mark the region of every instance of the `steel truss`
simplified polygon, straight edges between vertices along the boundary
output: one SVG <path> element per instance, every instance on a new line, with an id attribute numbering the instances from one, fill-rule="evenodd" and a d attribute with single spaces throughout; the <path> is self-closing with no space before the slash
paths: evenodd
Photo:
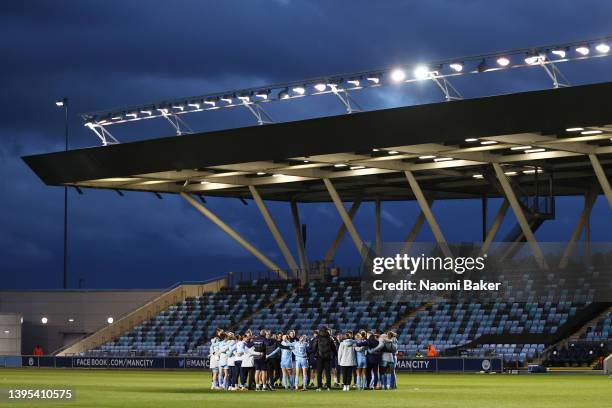
<path id="1" fill-rule="evenodd" d="M 81 114 L 87 125 L 101 140 L 103 145 L 119 143 L 106 129 L 102 130 L 99 126 L 107 126 L 145 119 L 163 117 L 168 120 L 179 135 L 193 133 L 187 124 L 179 119 L 179 115 L 242 106 L 246 107 L 256 119 L 259 125 L 275 123 L 262 107 L 262 103 L 317 95 L 332 94 L 336 96 L 349 114 L 363 110 L 348 92 L 387 85 L 391 81 L 383 81 L 383 77 L 391 72 L 392 68 L 386 68 L 349 74 L 336 75 L 261 87 L 182 98 L 170 101 Z M 599 51 L 593 50 L 584 54 L 563 55 L 557 59 L 551 59 L 549 54 L 554 54 L 556 49 L 568 50 L 578 47 L 593 46 L 596 42 L 605 44 L 612 40 L 612 36 L 602 38 L 558 45 L 506 51 L 502 52 L 433 62 L 425 65 L 429 70 L 429 77 L 442 92 L 446 101 L 462 99 L 462 95 L 457 90 L 448 80 L 452 77 L 504 70 L 537 66 L 541 67 L 550 79 L 554 88 L 570 86 L 570 83 L 559 69 L 558 64 L 566 62 L 584 60 L 611 55 L 609 51 Z M 464 63 L 473 63 L 501 57 L 508 58 L 512 56 L 523 58 L 525 55 L 534 57 L 533 61 L 517 63 L 512 63 L 502 66 L 468 69 L 444 73 L 443 69 L 460 61 L 462 68 Z M 325 83 L 329 90 L 307 92 L 304 88 L 317 83 Z M 405 84 L 424 80 L 423 78 L 408 78 L 399 82 Z M 288 91 L 296 86 L 302 89 L 302 93 L 291 95 Z M 271 97 L 271 90 L 278 91 L 277 97 Z"/>
<path id="2" fill-rule="evenodd" d="M 256 119 L 258 125 L 270 124 L 274 123 L 273 119 L 269 115 L 259 103 L 248 102 L 245 100 L 243 100 L 243 104 L 253 115 Z"/>

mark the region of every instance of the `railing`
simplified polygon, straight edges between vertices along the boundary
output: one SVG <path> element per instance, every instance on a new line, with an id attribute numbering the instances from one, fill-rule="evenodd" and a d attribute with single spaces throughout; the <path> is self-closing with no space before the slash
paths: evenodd
<path id="1" fill-rule="evenodd" d="M 285 270 L 288 277 L 284 278 L 275 271 L 269 269 L 244 272 L 230 272 L 225 276 L 230 287 L 243 282 L 262 281 L 277 281 L 281 280 L 292 281 L 298 280 L 303 284 L 313 281 L 323 281 L 328 280 L 334 277 L 343 278 L 357 278 L 361 276 L 362 270 L 362 266 L 350 267 L 343 267 L 319 264 L 315 264 L 307 270 L 300 269 L 294 270 Z"/>
<path id="2" fill-rule="evenodd" d="M 223 287 L 227 285 L 227 279 L 223 278 L 209 281 L 205 283 L 189 284 L 182 283 L 172 288 L 161 295 L 135 310 L 119 319 L 114 323 L 109 325 L 79 341 L 71 345 L 58 353 L 58 356 L 69 356 L 84 352 L 95 348 L 118 337 L 123 333 L 130 330 L 135 326 L 143 322 L 152 318 L 170 306 L 182 302 L 187 298 L 200 296 L 205 293 L 218 291 Z"/>

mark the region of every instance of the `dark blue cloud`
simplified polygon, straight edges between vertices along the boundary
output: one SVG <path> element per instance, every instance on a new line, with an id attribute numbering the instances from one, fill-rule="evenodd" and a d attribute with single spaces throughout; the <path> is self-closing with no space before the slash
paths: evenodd
<path id="1" fill-rule="evenodd" d="M 44 186 L 19 158 L 23 155 L 63 149 L 63 118 L 53 101 L 66 95 L 70 98 L 71 147 L 96 146 L 97 139 L 84 129 L 77 113 L 95 109 L 296 79 L 543 44 L 571 41 L 608 34 L 612 3 L 605 1 L 383 1 L 337 1 L 253 0 L 218 2 L 82 1 L 49 2 L 43 0 L 0 4 L 0 90 L 0 226 L 0 251 L 4 259 L 2 287 L 57 287 L 61 284 L 63 189 Z M 201 279 L 233 271 L 262 270 L 259 263 L 175 196 L 159 200 L 148 194 L 129 193 L 122 199 L 112 192 L 88 191 L 82 197 L 70 191 L 70 260 L 71 284 L 92 287 L 161 287 L 180 280 Z M 255 207 L 231 200 L 210 200 L 211 207 L 277 262 L 283 262 Z M 458 80 L 456 85 L 467 97 L 550 87 L 543 71 L 533 71 Z M 477 202 L 456 201 L 436 204 L 435 211 L 447 229 L 448 240 L 476 240 L 480 238 L 479 207 Z M 321 259 L 340 221 L 330 204 L 302 205 L 302 220 L 309 225 L 309 259 Z M 367 110 L 441 100 L 431 83 L 361 94 L 355 96 Z M 342 113 L 342 107 L 333 98 L 270 105 L 270 113 L 277 121 Z M 402 240 L 418 211 L 416 203 L 387 203 L 383 217 L 385 240 Z M 537 236 L 547 241 L 569 236 L 580 207 L 580 198 L 560 199 L 558 220 L 545 225 Z M 190 122 L 198 131 L 253 124 L 248 112 L 238 110 L 190 117 Z M 611 80 L 609 62 L 602 60 L 562 67 L 573 83 Z M 118 127 L 115 134 L 122 141 L 170 135 L 172 130 L 160 121 L 146 125 Z M 597 202 L 593 218 L 593 240 L 610 240 L 609 211 L 604 202 Z M 269 205 L 292 249 L 294 244 L 288 205 Z M 366 241 L 374 238 L 373 207 L 365 204 L 355 220 Z M 356 254 L 347 238 L 339 250 L 339 264 L 356 265 Z M 419 238 L 432 239 L 426 227 Z"/>

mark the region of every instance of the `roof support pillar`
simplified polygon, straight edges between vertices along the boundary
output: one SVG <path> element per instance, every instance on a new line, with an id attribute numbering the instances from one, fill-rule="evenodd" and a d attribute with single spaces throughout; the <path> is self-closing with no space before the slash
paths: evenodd
<path id="1" fill-rule="evenodd" d="M 522 231 L 536 258 L 536 260 L 541 268 L 548 268 L 542 252 L 537 242 L 520 204 L 511 185 L 510 184 L 500 164 L 496 163 L 492 163 L 494 170 L 503 190 L 504 194 L 510 205 L 520 226 Z"/>
<path id="2" fill-rule="evenodd" d="M 402 254 L 407 254 L 410 250 L 422 226 L 426 220 L 423 211 L 420 212 L 415 221 L 405 241 L 405 243 L 401 251 Z M 430 207 L 433 206 L 434 201 L 432 199 L 428 199 L 428 203 Z"/>
<path id="3" fill-rule="evenodd" d="M 592 166 L 603 191 L 608 201 L 610 207 L 612 210 L 612 189 L 609 181 L 606 176 L 605 172 L 602 167 L 597 156 L 594 154 L 589 154 L 589 158 L 591 162 Z"/>
<path id="4" fill-rule="evenodd" d="M 331 181 L 327 178 L 323 178 L 323 181 L 335 205 L 337 210 L 345 225 L 358 251 L 365 260 L 367 257 L 366 251 L 364 249 L 363 242 L 360 237 L 352 221 L 343 205 L 341 199 Z"/>
<path id="5" fill-rule="evenodd" d="M 509 201 L 506 199 L 504 199 L 501 206 L 498 211 L 494 219 L 493 223 L 486 236 L 481 249 L 481 254 L 486 254 L 490 247 L 492 243 L 502 224 L 508 209 L 509 205 Z"/>
<path id="6" fill-rule="evenodd" d="M 298 271 L 297 264 L 295 260 L 278 229 L 258 191 L 253 185 L 249 185 L 249 190 L 268 227 L 274 238 L 286 261 L 288 266 L 295 274 L 297 277 Z"/>
<path id="7" fill-rule="evenodd" d="M 378 196 L 375 201 L 375 249 L 377 256 L 380 256 L 381 250 L 381 202 Z"/>
<path id="8" fill-rule="evenodd" d="M 225 223 L 201 203 L 196 200 L 189 194 L 182 192 L 179 194 L 197 210 L 237 242 L 269 268 L 278 274 L 281 278 L 286 279 L 287 275 L 282 269 L 247 241 L 232 228 Z"/>
<path id="9" fill-rule="evenodd" d="M 435 238 L 445 257 L 451 257 L 452 255 L 447 243 L 427 201 L 416 179 L 411 171 L 405 171 L 406 177 L 422 211 L 433 233 Z"/>
<path id="10" fill-rule="evenodd" d="M 298 276 L 302 283 L 306 283 L 308 271 L 308 262 L 306 256 L 305 249 L 305 245 L 304 238 L 302 233 L 302 229 L 297 202 L 292 200 L 290 204 L 291 206 L 292 215 L 295 233 L 296 237 L 296 241 L 300 263 L 300 272 Z"/>
<path id="11" fill-rule="evenodd" d="M 586 233 L 589 223 L 590 215 L 598 194 L 596 188 L 591 188 L 585 193 L 584 200 L 584 206 L 576 226 L 565 250 L 560 262 L 559 267 L 564 268 L 567 266 L 569 259 L 572 254 L 576 244 L 582 233 L 583 229 L 584 229 Z"/>
<path id="12" fill-rule="evenodd" d="M 488 205 L 488 199 L 486 195 L 481 196 L 481 203 L 482 225 L 482 237 L 483 243 L 486 239 L 487 233 L 487 227 Z"/>
<path id="13" fill-rule="evenodd" d="M 335 238 L 327 252 L 324 258 L 324 261 L 326 265 L 332 261 L 336 251 L 346 232 L 346 226 L 343 222 L 339 228 Z M 348 213 L 349 218 L 352 220 L 360 207 L 361 201 L 360 199 L 354 201 L 349 210 Z"/>

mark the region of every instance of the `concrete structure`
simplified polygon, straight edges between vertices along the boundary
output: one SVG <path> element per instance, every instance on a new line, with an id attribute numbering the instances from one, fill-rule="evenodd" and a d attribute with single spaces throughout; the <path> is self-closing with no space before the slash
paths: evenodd
<path id="1" fill-rule="evenodd" d="M 10 313 L 0 313 L 0 355 L 7 356 L 21 355 L 21 337 L 22 317 L 20 314 Z"/>
<path id="2" fill-rule="evenodd" d="M 108 325 L 107 320 L 110 316 L 116 321 L 121 317 L 162 294 L 163 290 L 49 290 L 45 291 L 0 291 L 0 313 L 15 316 L 23 317 L 23 323 L 20 328 L 19 350 L 24 354 L 31 354 L 35 345 L 40 344 L 45 354 L 49 354 L 74 342 Z M 4 336 L 3 320 L 0 320 L 0 339 Z M 5 354 L 2 348 L 2 339 L 0 342 L 0 354 Z M 47 317 L 47 324 L 42 323 L 42 317 Z"/>

